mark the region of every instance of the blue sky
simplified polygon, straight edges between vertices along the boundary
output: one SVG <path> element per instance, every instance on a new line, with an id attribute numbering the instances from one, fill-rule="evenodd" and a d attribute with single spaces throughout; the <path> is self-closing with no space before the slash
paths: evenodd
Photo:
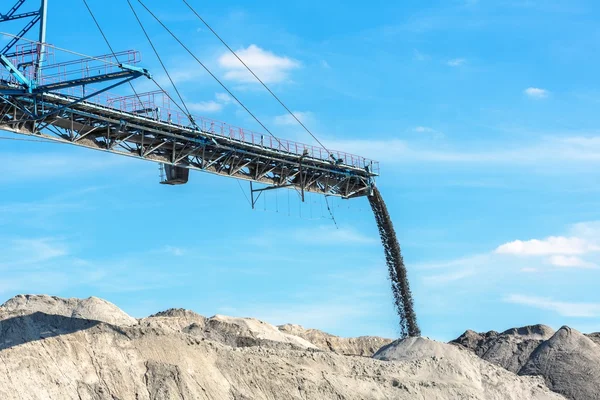
<path id="1" fill-rule="evenodd" d="M 600 331 L 600 297 L 597 290 L 600 262 L 599 170 L 600 160 L 598 57 L 600 7 L 593 1 L 458 0 L 454 1 L 353 2 L 191 1 L 198 11 L 329 147 L 381 160 L 379 186 L 392 214 L 409 272 L 419 320 L 424 335 L 448 341 L 466 330 L 502 330 L 526 324 L 568 325 L 586 332 Z M 64 145 L 0 141 L 0 186 L 0 298 L 6 299 L 18 293 L 46 293 L 68 297 L 102 296 L 138 318 L 169 307 L 186 307 L 205 315 L 222 314 L 257 317 L 276 324 L 291 322 L 345 336 L 398 334 L 383 254 L 367 200 L 332 201 L 339 229 L 329 220 L 322 197 L 312 196 L 302 206 L 293 192 L 272 193 L 252 212 L 244 195 L 248 184 L 193 171 L 189 185 L 174 188 L 158 185 L 158 165 Z M 277 136 L 312 143 L 275 102 L 227 54 L 223 47 L 180 2 L 147 1 L 149 5 Z M 194 113 L 256 130 L 260 128 L 138 7 L 141 16 Z M 114 49 L 137 49 L 143 53 L 143 62 L 162 83 L 166 78 L 125 3 L 89 0 Z M 80 1 L 64 0 L 71 24 L 65 27 L 55 1 L 50 3 L 48 42 L 90 55 L 109 52 Z M 140 91 L 154 89 L 148 80 L 135 83 Z"/>

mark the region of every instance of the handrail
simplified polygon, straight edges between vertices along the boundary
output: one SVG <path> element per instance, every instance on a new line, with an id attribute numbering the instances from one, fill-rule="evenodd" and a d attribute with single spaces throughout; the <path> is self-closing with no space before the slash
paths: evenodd
<path id="1" fill-rule="evenodd" d="M 339 165 L 365 169 L 366 167 L 372 173 L 379 175 L 379 162 L 360 156 L 345 152 L 333 150 L 328 151 L 322 147 L 279 138 L 232 125 L 214 119 L 203 117 L 194 117 L 196 126 L 201 131 L 266 148 L 293 154 L 331 162 Z M 121 96 L 105 92 L 87 99 L 87 102 L 105 106 L 122 112 L 137 113 L 153 119 L 181 126 L 194 127 L 189 117 L 178 111 L 171 109 L 171 103 L 167 96 L 161 90 L 128 96 Z M 57 91 L 58 93 L 74 97 L 83 97 L 83 89 L 79 87 L 71 87 Z M 53 83 L 61 80 L 54 77 L 50 79 L 41 77 L 43 84 Z M 0 78 L 6 81 L 13 82 L 14 80 L 11 75 L 6 76 L 1 70 Z M 94 92 L 91 87 L 86 87 L 86 93 Z"/>

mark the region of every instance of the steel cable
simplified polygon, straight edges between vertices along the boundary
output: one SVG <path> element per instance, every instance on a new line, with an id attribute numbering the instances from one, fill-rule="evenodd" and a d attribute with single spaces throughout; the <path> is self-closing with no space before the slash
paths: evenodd
<path id="1" fill-rule="evenodd" d="M 87 9 L 95 24 L 102 36 L 105 42 L 109 48 L 113 56 L 120 66 L 122 65 L 119 60 L 103 30 L 100 25 L 88 4 L 86 0 L 82 0 Z M 140 106 L 143 107 L 143 102 L 134 87 L 130 80 L 129 84 L 136 97 L 140 103 Z"/>
<path id="2" fill-rule="evenodd" d="M 180 108 L 182 112 L 186 113 L 191 122 L 193 123 L 191 114 L 180 92 L 175 84 L 164 63 L 159 53 L 143 25 L 131 3 L 130 0 L 126 0 L 139 25 L 155 54 L 170 82 L 178 96 L 184 109 L 181 108 L 172 98 L 167 92 L 162 89 L 162 88 L 154 78 L 152 78 L 153 82 L 163 91 L 174 104 Z"/>
<path id="3" fill-rule="evenodd" d="M 27 142 L 50 143 L 48 144 L 62 144 L 62 143 L 49 140 L 30 139 L 24 138 L 14 138 L 10 137 L 0 136 L 0 140 L 1 140 L 22 141 Z"/>
<path id="4" fill-rule="evenodd" d="M 217 33 L 195 10 L 186 0 L 182 0 L 185 4 L 197 17 L 217 38 L 242 64 L 260 83 L 276 100 L 310 135 L 327 153 L 331 155 L 331 153 L 323 144 L 287 106 L 283 102 L 255 73 L 238 55 Z"/>
<path id="5" fill-rule="evenodd" d="M 278 142 L 280 146 L 284 147 L 282 142 L 250 111 L 227 87 L 224 83 L 223 84 L 200 59 L 165 25 L 141 0 L 137 0 L 140 4 L 179 44 L 198 64 L 202 66 L 205 71 L 238 103 L 266 132 Z"/>

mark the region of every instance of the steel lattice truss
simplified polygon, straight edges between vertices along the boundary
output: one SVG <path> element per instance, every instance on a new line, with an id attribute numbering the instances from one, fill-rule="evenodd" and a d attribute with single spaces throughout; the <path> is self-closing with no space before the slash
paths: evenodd
<path id="1" fill-rule="evenodd" d="M 210 132 L 174 124 L 76 99 L 60 94 L 45 93 L 26 96 L 0 96 L 0 129 L 20 134 L 31 135 L 75 145 L 143 159 L 183 168 L 194 169 L 265 184 L 273 188 L 294 188 L 298 190 L 348 198 L 369 195 L 374 174 L 367 169 L 350 166 L 311 157 L 294 154 L 221 136 Z M 10 90 L 9 84 L 0 82 L 0 90 Z"/>
<path id="2" fill-rule="evenodd" d="M 0 14 L 0 23 L 23 19 L 28 21 L 17 35 L 5 34 L 11 40 L 0 52 L 0 129 L 127 156 L 158 162 L 166 166 L 167 179 L 161 183 L 180 184 L 187 182 L 189 168 L 264 184 L 265 188 L 251 189 L 252 194 L 265 190 L 281 188 L 293 188 L 300 192 L 304 201 L 304 191 L 346 198 L 364 196 L 371 193 L 374 178 L 378 173 L 378 163 L 364 158 L 340 152 L 330 152 L 322 148 L 268 137 L 224 124 L 203 119 L 200 125 L 192 115 L 181 116 L 161 104 L 155 102 L 156 92 L 146 92 L 147 102 L 140 95 L 103 98 L 110 90 L 143 76 L 152 79 L 150 72 L 135 65 L 140 61 L 139 52 L 129 51 L 56 63 L 50 62 L 56 50 L 66 51 L 45 43 L 47 0 L 37 0 L 30 2 L 39 4 L 39 9 L 17 14 L 27 0 L 18 0 L 6 14 Z M 38 41 L 28 39 L 23 36 L 39 24 Z"/>

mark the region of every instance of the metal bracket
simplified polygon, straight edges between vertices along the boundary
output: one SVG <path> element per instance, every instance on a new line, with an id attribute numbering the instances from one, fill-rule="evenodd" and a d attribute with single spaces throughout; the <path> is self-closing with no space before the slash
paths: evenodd
<path id="1" fill-rule="evenodd" d="M 129 78 L 117 84 L 119 85 L 143 75 L 141 72 L 130 70 L 126 70 L 118 72 L 93 76 L 50 84 L 37 87 L 33 92 L 41 93 L 59 90 L 76 86 L 80 86 L 112 80 L 124 78 Z"/>
<path id="2" fill-rule="evenodd" d="M 6 68 L 12 76 L 14 76 L 17 81 L 26 88 L 29 93 L 31 94 L 32 84 L 21 72 L 18 68 L 14 66 L 6 56 L 0 53 L 0 64 Z"/>
<path id="3" fill-rule="evenodd" d="M 256 204 L 263 192 L 273 190 L 289 187 L 291 187 L 294 185 L 290 184 L 283 185 L 269 186 L 264 188 L 258 189 L 253 189 L 253 184 L 251 180 L 250 183 L 251 201 L 252 209 L 255 209 Z M 257 197 L 255 199 L 254 197 L 254 193 L 258 193 Z"/>
<path id="4" fill-rule="evenodd" d="M 118 64 L 121 69 L 142 75 L 146 76 L 148 79 L 152 79 L 152 75 L 150 73 L 147 69 L 133 66 L 126 64 Z"/>
<path id="5" fill-rule="evenodd" d="M 78 99 L 68 104 L 58 108 L 52 111 L 37 117 L 35 120 L 42 120 L 50 116 L 58 113 L 69 108 L 74 105 L 93 97 L 99 94 L 107 91 L 122 84 L 126 83 L 136 78 L 138 76 L 132 76 L 120 82 L 114 84 Z"/>

